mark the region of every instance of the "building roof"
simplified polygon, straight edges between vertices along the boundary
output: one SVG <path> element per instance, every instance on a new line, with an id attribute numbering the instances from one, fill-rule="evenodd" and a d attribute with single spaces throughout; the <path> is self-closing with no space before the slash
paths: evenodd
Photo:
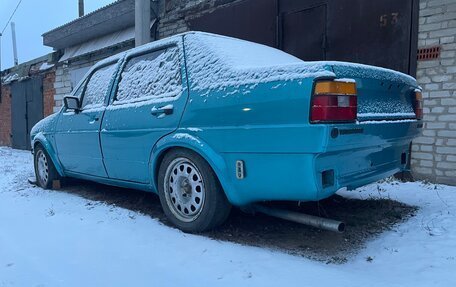
<path id="1" fill-rule="evenodd" d="M 90 40 L 110 34 L 134 26 L 135 19 L 135 0 L 119 0 L 110 4 L 54 29 L 43 34 L 43 43 L 45 46 L 49 46 L 55 49 L 63 49 L 86 42 Z M 152 10 L 155 10 L 156 4 L 156 0 L 151 0 L 155 5 L 152 5 Z M 156 13 L 151 11 L 151 15 Z"/>
<path id="2" fill-rule="evenodd" d="M 114 46 L 131 41 L 134 42 L 135 32 L 134 26 L 131 27 L 102 36 L 86 41 L 80 44 L 74 45 L 65 49 L 64 55 L 60 58 L 59 62 L 65 61 L 82 56 Z"/>

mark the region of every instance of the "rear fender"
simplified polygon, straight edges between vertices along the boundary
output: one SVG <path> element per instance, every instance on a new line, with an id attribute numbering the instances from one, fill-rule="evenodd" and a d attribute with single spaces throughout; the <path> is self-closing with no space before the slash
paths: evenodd
<path id="1" fill-rule="evenodd" d="M 39 132 L 34 138 L 32 144 L 33 149 L 36 149 L 35 148 L 38 143 L 42 145 L 48 154 L 52 161 L 56 169 L 60 176 L 65 176 L 62 167 L 54 149 L 49 141 L 42 132 Z"/>
<path id="2" fill-rule="evenodd" d="M 197 153 L 207 161 L 214 171 L 218 178 L 229 201 L 234 204 L 237 202 L 236 198 L 236 194 L 233 189 L 233 186 L 226 176 L 228 171 L 224 158 L 200 138 L 193 133 L 185 132 L 177 132 L 161 138 L 154 147 L 149 162 L 149 168 L 151 171 L 151 177 L 150 182 L 157 193 L 158 191 L 158 184 L 156 176 L 160 167 L 160 162 L 163 155 L 171 148 L 187 148 Z"/>

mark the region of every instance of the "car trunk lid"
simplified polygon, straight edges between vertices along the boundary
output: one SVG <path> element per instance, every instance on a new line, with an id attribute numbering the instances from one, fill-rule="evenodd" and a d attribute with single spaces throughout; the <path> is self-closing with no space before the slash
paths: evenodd
<path id="1" fill-rule="evenodd" d="M 368 121 L 393 120 L 400 120 L 415 119 L 416 117 L 414 110 L 415 92 L 417 84 L 415 79 L 402 73 L 387 69 L 359 64 L 355 64 L 342 62 L 330 62 L 331 67 L 337 78 L 341 81 L 348 80 L 346 81 L 355 80 L 357 89 L 358 105 L 357 117 L 359 122 Z"/>

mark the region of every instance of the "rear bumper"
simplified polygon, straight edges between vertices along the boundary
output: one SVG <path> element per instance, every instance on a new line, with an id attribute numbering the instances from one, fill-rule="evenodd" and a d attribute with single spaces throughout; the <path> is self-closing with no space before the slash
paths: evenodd
<path id="1" fill-rule="evenodd" d="M 403 142 L 388 146 L 378 146 L 322 154 L 317 156 L 315 162 L 315 168 L 317 176 L 317 182 L 318 186 L 317 199 L 323 199 L 332 195 L 340 188 L 345 188 L 352 190 L 365 185 L 390 176 L 398 172 L 407 171 L 407 163 L 410 156 L 409 146 L 409 142 Z M 329 175 L 333 174 L 333 181 L 331 177 L 326 175 Z"/>
<path id="2" fill-rule="evenodd" d="M 406 171 L 405 165 L 399 165 L 396 161 L 391 163 L 383 164 L 379 166 L 347 175 L 343 176 L 338 179 L 339 186 L 346 187 L 349 191 L 357 188 L 388 177 L 393 175 L 399 172 Z"/>
<path id="3" fill-rule="evenodd" d="M 335 177 L 334 187 L 321 187 L 320 191 L 318 195 L 318 199 L 328 197 L 340 188 L 345 187 L 350 190 L 354 189 L 387 177 L 399 172 L 408 170 L 408 164 L 410 157 L 410 146 L 413 139 L 419 134 L 422 127 L 421 121 L 384 121 L 356 124 L 351 124 L 330 126 L 331 136 L 328 136 L 328 142 L 324 153 L 320 154 L 316 157 L 316 166 L 317 173 L 323 173 L 324 171 L 334 169 Z M 333 136 L 335 130 L 337 130 L 337 136 Z"/>
<path id="4" fill-rule="evenodd" d="M 318 130 L 318 133 L 307 133 L 305 128 L 299 131 L 300 138 L 293 137 L 298 130 L 283 130 L 279 139 L 286 147 L 288 143 L 294 145 L 293 151 L 285 149 L 281 153 L 276 151 L 264 152 L 225 152 L 221 154 L 225 161 L 224 179 L 222 184 L 230 201 L 236 205 L 245 205 L 253 202 L 281 200 L 294 201 L 314 201 L 323 199 L 332 195 L 341 188 L 353 189 L 387 177 L 399 172 L 408 170 L 407 163 L 410 157 L 410 143 L 418 134 L 422 125 L 419 121 L 409 122 L 393 122 L 365 124 L 313 125 L 310 130 Z M 245 176 L 242 180 L 236 178 L 236 163 L 239 159 L 245 163 Z M 294 152 L 300 143 L 304 147 L 301 152 Z M 339 131 L 335 134 L 331 132 L 335 129 Z M 264 142 L 256 142 L 260 145 Z"/>
<path id="5" fill-rule="evenodd" d="M 406 165 L 402 157 L 403 152 L 408 157 L 408 144 L 400 144 L 387 147 L 373 147 L 344 152 L 319 154 L 254 154 L 250 153 L 242 154 L 235 153 L 225 154 L 226 165 L 233 168 L 228 171 L 232 188 L 230 188 L 232 194 L 227 194 L 230 201 L 236 205 L 244 205 L 255 202 L 262 201 L 317 201 L 331 196 L 338 190 L 344 188 L 351 190 L 390 176 L 398 172 L 406 170 Z M 235 164 L 237 160 L 242 160 L 245 164 L 245 179 L 236 179 Z"/>

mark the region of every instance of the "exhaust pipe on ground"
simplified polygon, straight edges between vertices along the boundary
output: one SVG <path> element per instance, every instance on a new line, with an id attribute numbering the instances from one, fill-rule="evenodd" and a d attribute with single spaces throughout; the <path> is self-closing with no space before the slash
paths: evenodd
<path id="1" fill-rule="evenodd" d="M 338 221 L 310 215 L 281 209 L 272 208 L 260 205 L 254 205 L 253 208 L 256 211 L 271 216 L 294 222 L 311 226 L 318 228 L 335 232 L 342 233 L 345 231 L 345 223 Z"/>

